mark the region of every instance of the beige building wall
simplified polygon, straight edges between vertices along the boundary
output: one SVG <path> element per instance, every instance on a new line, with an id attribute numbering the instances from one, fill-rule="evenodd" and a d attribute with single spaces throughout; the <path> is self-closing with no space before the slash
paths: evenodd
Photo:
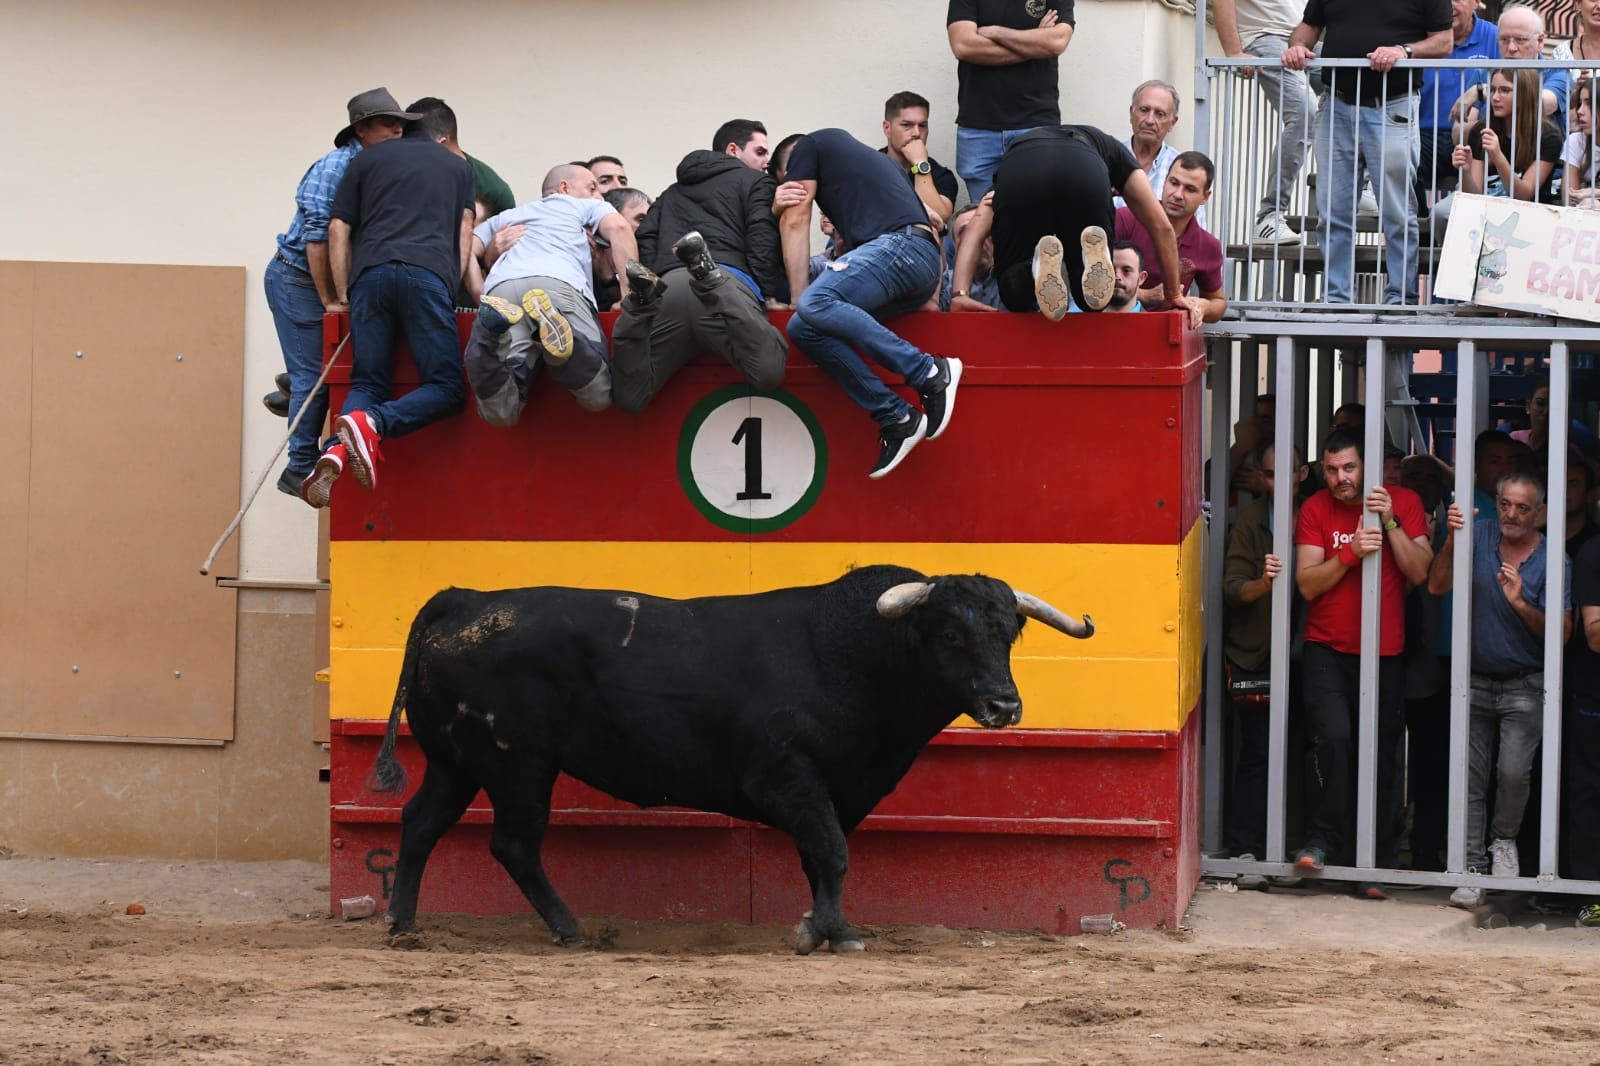
<path id="1" fill-rule="evenodd" d="M 606 151 L 625 159 L 633 184 L 653 194 L 670 182 L 676 162 L 728 117 L 759 117 L 775 135 L 835 124 L 877 144 L 884 97 L 909 87 L 933 101 L 932 153 L 953 166 L 956 70 L 947 46 L 941 0 L 815 0 L 796 6 L 729 0 L 615 0 L 603 5 L 497 0 L 444 4 L 411 0 L 369 3 L 74 0 L 62 6 L 0 2 L 0 65 L 13 102 L 5 167 L 0 165 L 0 259 L 243 266 L 247 270 L 241 495 L 268 466 L 286 428 L 258 402 L 283 363 L 260 284 L 277 233 L 291 221 L 293 189 L 308 165 L 331 148 L 350 95 L 383 84 L 404 104 L 421 95 L 441 95 L 458 111 L 463 146 L 495 167 L 521 197 L 530 199 L 549 165 Z M 316 578 L 317 521 L 309 508 L 272 490 L 281 458 L 241 530 L 238 577 L 267 588 L 240 594 L 237 739 L 221 751 L 166 752 L 172 772 L 142 778 L 123 747 L 43 741 L 0 743 L 1 835 L 27 825 L 29 850 L 79 854 L 109 847 L 138 854 L 234 854 L 242 841 L 258 852 L 321 853 L 303 815 L 326 798 L 304 793 L 304 754 L 293 755 L 296 778 L 283 784 L 300 814 L 290 833 L 264 800 L 284 759 L 278 742 L 303 733 L 314 633 L 311 596 L 272 587 Z M 1063 118 L 1126 134 L 1127 92 L 1146 77 L 1165 77 L 1188 93 L 1193 81 L 1193 17 L 1148 0 L 1078 0 L 1076 35 L 1062 63 Z M 230 774 L 259 780 L 259 794 L 217 784 L 222 759 L 234 760 Z M 77 828 L 52 849 L 52 824 L 68 810 Z"/>

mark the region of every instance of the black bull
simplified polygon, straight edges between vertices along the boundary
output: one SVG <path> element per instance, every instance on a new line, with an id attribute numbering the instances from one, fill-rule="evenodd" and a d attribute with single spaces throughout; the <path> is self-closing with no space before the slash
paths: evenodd
<path id="1" fill-rule="evenodd" d="M 490 849 L 563 945 L 581 944 L 580 927 L 547 878 L 540 857 L 558 772 L 641 807 L 671 805 L 716 812 L 777 828 L 793 838 L 813 894 L 813 909 L 802 921 L 796 949 L 805 954 L 826 941 L 835 952 L 863 946 L 840 908 L 849 834 L 897 784 L 925 745 L 961 713 L 992 729 L 1018 723 L 1023 709 L 1010 670 L 1010 650 L 1028 616 L 1078 638 L 1093 635 L 1090 617 L 1078 621 L 998 580 L 978 575 L 927 577 L 905 568 L 872 565 L 825 584 L 749 595 L 672 600 L 624 592 L 551 587 L 498 591 L 444 590 L 422 607 L 413 623 L 373 785 L 384 791 L 404 788 L 404 771 L 393 756 L 402 708 L 427 762 L 423 783 L 405 806 L 390 914 L 395 934 L 412 929 L 425 864 L 433 847 L 482 787 L 495 809 Z"/>

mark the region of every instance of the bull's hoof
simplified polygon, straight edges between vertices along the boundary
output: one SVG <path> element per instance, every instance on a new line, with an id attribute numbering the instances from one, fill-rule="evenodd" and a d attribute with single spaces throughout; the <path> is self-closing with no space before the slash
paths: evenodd
<path id="1" fill-rule="evenodd" d="M 559 935 L 553 936 L 553 942 L 558 946 L 565 948 L 581 948 L 585 946 L 585 941 L 580 932 L 567 935 Z"/>
<path id="2" fill-rule="evenodd" d="M 795 928 L 796 940 L 795 949 L 797 954 L 804 956 L 810 954 L 823 944 L 824 940 L 815 928 L 808 913 Z"/>
<path id="3" fill-rule="evenodd" d="M 414 930 L 395 931 L 391 930 L 387 945 L 393 950 L 415 951 L 424 949 L 426 945 L 422 935 Z"/>
<path id="4" fill-rule="evenodd" d="M 863 940 L 852 937 L 847 939 L 836 939 L 829 942 L 830 951 L 835 954 L 865 951 L 866 947 Z"/>

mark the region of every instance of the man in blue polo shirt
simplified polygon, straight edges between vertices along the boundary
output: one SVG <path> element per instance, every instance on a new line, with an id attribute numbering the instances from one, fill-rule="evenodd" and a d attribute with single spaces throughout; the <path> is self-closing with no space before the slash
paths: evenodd
<path id="1" fill-rule="evenodd" d="M 1540 530 L 1545 518 L 1545 488 L 1535 475 L 1514 472 L 1499 479 L 1495 501 L 1497 516 L 1477 517 L 1472 533 L 1471 700 L 1467 778 L 1466 873 L 1516 877 L 1520 871 L 1516 842 L 1530 793 L 1532 763 L 1542 735 L 1546 609 L 1547 540 Z M 1453 586 L 1453 535 L 1465 526 L 1465 515 L 1457 503 L 1448 508 L 1449 537 L 1430 564 L 1427 586 L 1430 594 L 1441 595 Z M 1482 902 L 1483 888 L 1465 884 L 1450 897 L 1457 906 L 1472 907 Z M 1570 566 L 1564 571 L 1562 641 L 1571 634 Z M 1490 842 L 1485 849 L 1490 779 L 1494 779 L 1493 821 L 1487 825 Z"/>
<path id="2" fill-rule="evenodd" d="M 1455 187 L 1457 175 L 1452 163 L 1453 139 L 1453 108 L 1467 90 L 1483 84 L 1488 78 L 1488 68 L 1432 69 L 1423 70 L 1418 101 L 1420 146 L 1420 159 L 1415 182 L 1418 216 L 1423 217 L 1431 205 L 1429 194 L 1432 189 L 1442 195 Z M 1449 59 L 1481 58 L 1496 59 L 1499 55 L 1495 24 L 1475 16 L 1476 0 L 1451 0 L 1453 47 Z"/>

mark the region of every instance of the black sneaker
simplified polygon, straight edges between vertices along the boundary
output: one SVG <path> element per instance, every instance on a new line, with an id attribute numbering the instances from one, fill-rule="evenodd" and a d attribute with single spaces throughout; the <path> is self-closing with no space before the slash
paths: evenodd
<path id="1" fill-rule="evenodd" d="M 276 389 L 287 396 L 291 393 L 291 380 L 290 375 L 286 372 L 281 372 L 275 375 L 274 381 Z"/>
<path id="2" fill-rule="evenodd" d="M 309 477 L 309 473 L 305 471 L 295 471 L 286 467 L 276 482 L 276 490 L 293 497 L 300 498 L 302 484 Z"/>
<path id="3" fill-rule="evenodd" d="M 710 255 L 705 239 L 697 230 L 691 230 L 680 238 L 672 247 L 673 254 L 687 267 L 692 278 L 699 281 L 715 279 L 719 273 L 717 265 Z"/>
<path id="4" fill-rule="evenodd" d="M 963 362 L 958 358 L 948 358 L 941 356 L 932 356 L 936 366 L 936 373 L 918 389 L 927 419 L 926 440 L 936 439 L 948 426 L 954 410 L 957 392 L 963 373 Z"/>
<path id="5" fill-rule="evenodd" d="M 880 453 L 876 463 L 869 473 L 869 478 L 878 479 L 887 475 L 903 461 L 915 445 L 925 437 L 928 423 L 927 417 L 919 412 L 914 413 L 904 421 L 880 427 Z"/>
<path id="6" fill-rule="evenodd" d="M 667 286 L 652 270 L 636 260 L 630 260 L 624 265 L 629 285 L 629 301 L 637 308 L 646 307 L 655 302 L 666 290 Z"/>
<path id="7" fill-rule="evenodd" d="M 290 401 L 290 397 L 286 392 L 274 391 L 264 395 L 262 402 L 269 412 L 278 417 L 287 418 Z"/>

